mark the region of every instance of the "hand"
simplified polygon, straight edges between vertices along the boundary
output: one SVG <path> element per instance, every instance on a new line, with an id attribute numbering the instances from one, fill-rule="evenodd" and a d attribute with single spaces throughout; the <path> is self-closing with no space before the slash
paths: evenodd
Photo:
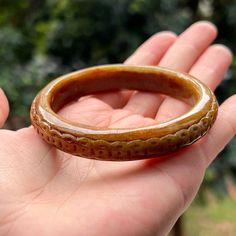
<path id="1" fill-rule="evenodd" d="M 90 160 L 72 156 L 61 152 L 48 145 L 40 138 L 32 127 L 21 129 L 17 131 L 0 130 L 0 235 L 19 236 L 47 236 L 57 235 L 61 236 L 130 235 L 166 235 L 170 230 L 177 219 L 189 205 L 195 196 L 202 181 L 207 167 L 224 147 L 233 137 L 236 131 L 236 117 L 231 115 L 236 113 L 236 96 L 232 96 L 220 106 L 218 117 L 213 127 L 205 137 L 194 144 L 170 156 L 163 161 L 157 158 L 145 161 L 123 162 L 106 162 Z M 216 29 L 212 24 L 205 22 L 197 22 L 190 27 L 178 37 L 170 32 L 162 32 L 155 35 L 143 44 L 125 63 L 136 64 L 159 65 L 190 73 L 201 80 L 214 90 L 221 81 L 232 59 L 230 51 L 222 45 L 210 45 L 216 36 Z M 125 127 L 146 125 L 172 118 L 186 111 L 186 105 L 172 98 L 164 98 L 153 93 L 112 92 L 85 97 L 63 109 L 60 114 L 70 119 L 103 127 Z M 0 97 L 1 126 L 3 125 L 8 113 L 7 100 L 1 90 Z"/>

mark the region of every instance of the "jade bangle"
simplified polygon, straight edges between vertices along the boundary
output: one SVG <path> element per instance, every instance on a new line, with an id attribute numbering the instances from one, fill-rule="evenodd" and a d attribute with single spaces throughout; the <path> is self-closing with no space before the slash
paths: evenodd
<path id="1" fill-rule="evenodd" d="M 217 101 L 212 91 L 200 81 L 188 74 L 183 73 L 160 67 L 142 66 L 131 66 L 130 65 L 109 65 L 93 67 L 77 71 L 60 77 L 54 80 L 41 90 L 32 103 L 31 112 L 31 120 L 33 125 L 44 140 L 51 145 L 63 151 L 74 155 L 93 159 L 118 161 L 135 160 L 161 156 L 193 143 L 206 134 L 216 119 L 218 107 Z M 130 89 L 154 92 L 168 95 L 190 104 L 192 108 L 187 113 L 166 122 L 149 126 L 134 128 L 99 128 L 70 121 L 58 115 L 57 111 L 71 101 L 85 95 L 97 92 L 111 91 L 115 89 Z"/>

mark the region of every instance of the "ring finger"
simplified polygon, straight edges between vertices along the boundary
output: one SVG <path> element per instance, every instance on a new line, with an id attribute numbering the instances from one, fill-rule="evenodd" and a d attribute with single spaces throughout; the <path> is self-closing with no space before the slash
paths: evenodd
<path id="1" fill-rule="evenodd" d="M 182 71 L 188 71 L 194 63 L 207 48 L 211 42 L 215 39 L 217 32 L 216 28 L 212 24 L 204 22 L 198 22 L 189 27 L 186 31 L 182 33 L 168 50 L 162 58 L 158 65 Z M 153 98 L 152 102 L 147 103 L 149 100 L 148 94 L 138 93 L 131 97 L 128 103 L 124 108 L 132 111 L 137 114 L 148 116 L 154 118 L 162 103 L 164 97 L 158 97 L 157 95 Z M 176 104 L 175 109 L 177 111 L 182 110 L 183 104 Z M 171 117 L 173 111 L 168 111 L 169 114 L 165 113 L 164 115 L 167 116 L 167 115 Z M 164 99 L 164 103 L 170 101 L 169 98 Z M 136 105 L 139 104 L 139 106 Z"/>
<path id="2" fill-rule="evenodd" d="M 224 75 L 228 68 L 232 60 L 232 55 L 229 49 L 222 45 L 214 45 L 209 47 L 205 52 L 194 65 L 191 69 L 189 73 L 199 79 L 203 82 L 213 90 L 214 90 L 224 77 Z M 182 114 L 188 110 L 189 106 L 180 101 L 170 97 L 167 97 L 161 105 L 159 109 L 157 114 L 156 119 L 158 123 L 169 120 L 177 116 Z"/>

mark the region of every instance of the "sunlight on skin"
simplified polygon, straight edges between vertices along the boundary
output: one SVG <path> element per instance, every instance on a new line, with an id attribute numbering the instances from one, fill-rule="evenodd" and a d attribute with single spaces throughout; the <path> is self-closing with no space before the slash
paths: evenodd
<path id="1" fill-rule="evenodd" d="M 54 235 L 92 235 L 133 235 L 137 236 L 160 235 L 166 235 L 182 212 L 186 209 L 195 196 L 202 181 L 206 168 L 236 133 L 236 117 L 230 115 L 236 112 L 236 96 L 232 96 L 221 105 L 215 125 L 205 137 L 193 145 L 160 159 L 152 159 L 145 161 L 123 162 L 106 162 L 89 160 L 69 155 L 56 150 L 41 140 L 32 127 L 26 128 L 16 131 L 0 130 L 0 235 L 18 236 L 41 235 L 45 236 Z M 216 36 L 216 29 L 212 24 L 205 22 L 199 22 L 194 24 L 178 37 L 169 32 L 160 33 L 156 34 L 143 44 L 125 63 L 131 64 L 148 65 L 160 65 L 188 72 L 197 77 L 214 89 L 221 81 L 232 59 L 231 52 L 225 47 L 221 45 L 210 45 Z M 62 109 L 61 114 L 69 119 L 75 119 L 80 122 L 88 122 L 93 125 L 115 127 L 123 127 L 128 124 L 143 125 L 168 118 L 183 112 L 187 107 L 183 105 L 177 106 L 178 101 L 143 92 L 137 92 L 135 96 L 127 92 L 113 92 L 86 97 Z M 7 117 L 8 105 L 4 95 L 0 92 L 1 121 L 2 125 Z M 143 101 L 149 102 L 144 107 Z M 141 109 L 137 104 L 143 104 Z"/>

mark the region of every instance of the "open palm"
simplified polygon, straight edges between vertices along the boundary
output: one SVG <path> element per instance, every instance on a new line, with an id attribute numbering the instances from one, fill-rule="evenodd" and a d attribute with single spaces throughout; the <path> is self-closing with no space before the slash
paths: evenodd
<path id="1" fill-rule="evenodd" d="M 206 168 L 236 133 L 236 117 L 230 115 L 236 112 L 236 97 L 232 96 L 220 106 L 218 117 L 213 127 L 205 137 L 193 145 L 173 154 L 161 161 L 157 158 L 144 161 L 122 162 L 104 162 L 75 157 L 57 150 L 43 142 L 32 127 L 21 129 L 17 131 L 0 130 L 0 235 L 18 236 L 39 235 L 43 236 L 54 235 L 62 236 L 89 235 L 136 235 L 166 235 L 177 219 L 192 201 L 202 181 Z M 197 22 L 177 37 L 172 32 L 162 32 L 155 35 L 143 44 L 125 63 L 129 64 L 158 65 L 190 73 L 200 79 L 214 90 L 220 82 L 232 59 L 230 51 L 222 45 L 210 45 L 216 36 L 216 29 L 212 24 L 205 22 Z M 69 105 L 60 111 L 61 115 L 73 120 L 102 127 L 130 127 L 146 125 L 172 118 L 186 111 L 187 107 L 181 102 L 169 97 L 165 98 L 153 93 L 123 91 L 106 93 L 85 97 Z M 2 91 L 0 96 L 0 123 L 3 125 L 8 113 L 7 101 Z"/>

